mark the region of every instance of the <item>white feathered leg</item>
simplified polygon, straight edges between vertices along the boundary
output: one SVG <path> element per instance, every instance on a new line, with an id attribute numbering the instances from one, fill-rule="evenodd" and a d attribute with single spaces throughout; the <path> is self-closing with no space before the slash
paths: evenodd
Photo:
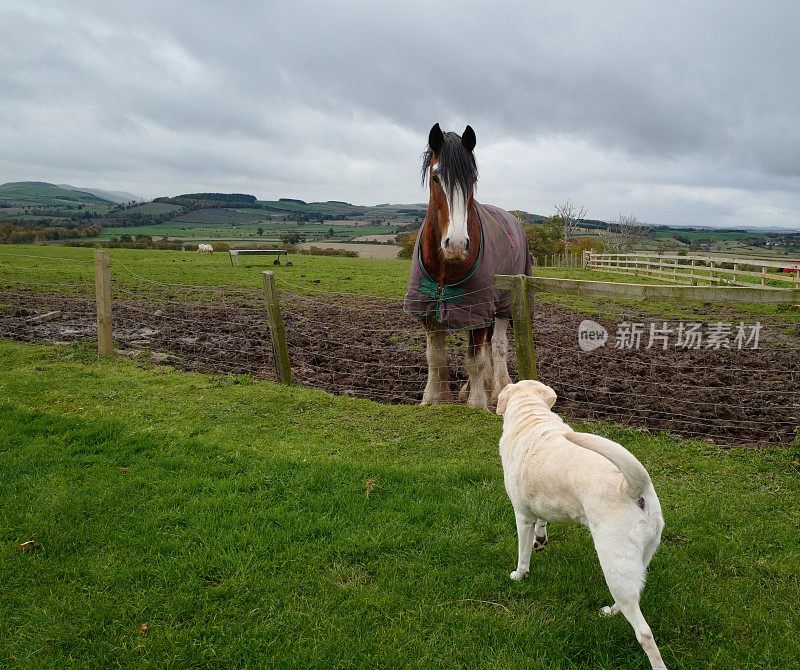
<path id="1" fill-rule="evenodd" d="M 495 318 L 494 331 L 491 343 L 491 347 L 493 363 L 493 384 L 491 394 L 491 401 L 492 405 L 496 405 L 498 395 L 511 381 L 508 371 L 507 362 L 508 344 L 507 331 L 510 319 Z"/>
<path id="2" fill-rule="evenodd" d="M 426 386 L 423 394 L 422 405 L 446 403 L 451 402 L 452 398 L 449 387 L 449 374 L 446 347 L 446 331 L 438 328 L 426 328 L 426 338 L 427 342 L 426 355 L 428 366 L 428 376 Z"/>

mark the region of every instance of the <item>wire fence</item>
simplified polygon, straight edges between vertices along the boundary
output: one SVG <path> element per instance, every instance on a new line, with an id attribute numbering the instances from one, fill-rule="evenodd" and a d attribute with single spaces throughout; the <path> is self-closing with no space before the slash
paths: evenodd
<path id="1" fill-rule="evenodd" d="M 535 307 L 534 329 L 539 379 L 553 387 L 560 397 L 556 409 L 571 421 L 603 420 L 727 444 L 777 445 L 791 443 L 800 424 L 800 325 L 790 319 L 773 318 L 764 324 L 758 349 L 615 348 L 611 345 L 586 353 L 578 346 L 577 331 L 583 315 L 541 300 Z M 277 277 L 293 379 L 296 384 L 387 403 L 419 403 L 426 381 L 425 334 L 419 322 L 404 312 L 402 301 L 342 293 L 312 292 Z M 275 368 L 263 292 L 255 275 L 252 288 L 158 283 L 112 259 L 113 338 L 117 353 L 170 365 L 179 369 L 275 380 Z M 52 281 L 27 275 L 0 261 L 0 337 L 30 342 L 46 341 L 64 343 L 95 339 L 97 332 L 92 264 L 70 270 L 68 279 L 54 287 Z M 465 333 L 448 334 L 448 357 L 454 396 L 467 377 L 464 363 Z M 517 378 L 512 327 L 509 345 L 509 366 L 512 378 Z M 67 262 L 49 257 L 43 264 Z"/>

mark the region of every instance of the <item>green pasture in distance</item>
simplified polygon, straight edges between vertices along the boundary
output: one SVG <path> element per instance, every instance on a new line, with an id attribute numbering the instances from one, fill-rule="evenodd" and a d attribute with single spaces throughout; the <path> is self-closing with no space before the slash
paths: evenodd
<path id="1" fill-rule="evenodd" d="M 394 259 L 347 258 L 289 254 L 294 267 L 273 265 L 270 256 L 242 257 L 239 265 L 232 266 L 228 254 L 224 252 L 204 255 L 193 252 L 123 249 L 109 249 L 113 284 L 131 290 L 147 291 L 152 287 L 162 285 L 261 287 L 260 273 L 266 270 L 274 271 L 278 290 L 308 294 L 333 293 L 399 299 L 406 293 L 411 261 Z M 675 303 L 603 298 L 586 298 L 554 293 L 536 292 L 536 301 L 558 304 L 591 317 L 619 319 L 633 313 L 671 319 L 735 321 L 761 315 L 791 324 L 800 323 L 800 311 L 789 306 L 740 304 L 736 305 L 705 304 L 695 302 Z M 63 285 L 79 284 L 87 294 L 94 290 L 94 249 L 46 245 L 1 245 L 0 250 L 0 285 L 35 284 L 36 290 L 60 292 Z M 536 267 L 533 273 L 540 276 L 603 281 L 638 283 L 659 283 L 654 280 L 580 269 Z"/>
<path id="2" fill-rule="evenodd" d="M 281 236 L 290 233 L 294 233 L 305 236 L 310 241 L 348 241 L 361 236 L 395 234 L 398 225 L 349 225 L 338 222 L 326 222 L 322 224 L 297 224 L 293 222 L 273 221 L 258 221 L 254 223 L 215 223 L 210 221 L 205 223 L 172 220 L 161 224 L 124 227 L 111 226 L 102 228 L 101 239 L 112 239 L 124 235 L 149 235 L 156 239 L 164 237 L 181 239 L 189 242 L 239 239 L 246 238 L 254 243 L 280 240 Z M 263 228 L 263 235 L 258 235 L 258 228 Z"/>
<path id="3" fill-rule="evenodd" d="M 222 252 L 206 255 L 193 252 L 126 249 L 109 249 L 113 284 L 129 289 L 146 288 L 152 285 L 224 286 L 258 288 L 262 286 L 260 273 L 266 270 L 274 271 L 279 290 L 314 294 L 324 292 L 350 293 L 367 296 L 400 298 L 405 293 L 410 267 L 410 261 L 360 258 L 341 258 L 291 254 L 292 267 L 287 267 L 285 258 L 280 266 L 274 266 L 272 256 L 241 257 L 239 265 L 232 265 L 228 253 Z M 47 290 L 58 292 L 61 284 L 84 283 L 87 291 L 93 291 L 95 249 L 66 247 L 51 245 L 2 245 L 0 249 L 0 285 L 33 282 Z"/>
<path id="4" fill-rule="evenodd" d="M 673 238 L 678 237 L 688 239 L 692 241 L 703 240 L 717 241 L 734 240 L 739 240 L 756 237 L 758 233 L 743 231 L 721 230 L 705 230 L 659 229 L 654 231 L 656 238 Z"/>
<path id="5" fill-rule="evenodd" d="M 116 211 L 111 214 L 112 217 L 120 217 L 129 216 L 133 214 L 149 215 L 180 211 L 182 207 L 178 205 L 156 202 L 148 202 Z"/>

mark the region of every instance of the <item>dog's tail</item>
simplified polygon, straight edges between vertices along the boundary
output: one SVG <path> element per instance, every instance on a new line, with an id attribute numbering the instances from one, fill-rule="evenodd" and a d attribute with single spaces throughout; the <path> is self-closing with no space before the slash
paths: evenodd
<path id="1" fill-rule="evenodd" d="M 627 482 L 627 493 L 634 498 L 640 497 L 646 488 L 652 484 L 650 476 L 644 467 L 632 453 L 617 443 L 602 437 L 590 433 L 570 432 L 563 435 L 572 443 L 600 454 L 613 463 L 623 474 Z"/>

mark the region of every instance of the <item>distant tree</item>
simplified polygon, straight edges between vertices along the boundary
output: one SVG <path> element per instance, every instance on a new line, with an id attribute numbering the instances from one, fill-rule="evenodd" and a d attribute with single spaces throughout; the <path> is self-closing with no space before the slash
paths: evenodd
<path id="1" fill-rule="evenodd" d="M 564 248 L 568 248 L 571 239 L 577 235 L 578 229 L 578 222 L 585 217 L 587 212 L 586 208 L 581 205 L 574 204 L 569 199 L 560 204 L 555 206 L 556 215 L 562 219 L 563 223 L 563 236 Z"/>
<path id="2" fill-rule="evenodd" d="M 614 223 L 615 227 L 615 245 L 619 253 L 632 250 L 634 247 L 640 244 L 643 238 L 647 237 L 648 227 L 641 223 L 636 216 L 620 214 Z"/>
<path id="3" fill-rule="evenodd" d="M 564 234 L 565 222 L 561 216 L 555 215 L 545 220 L 542 224 L 524 226 L 529 250 L 538 263 L 545 263 L 545 257 L 563 253 L 564 248 Z"/>
<path id="4" fill-rule="evenodd" d="M 418 231 L 415 231 L 397 236 L 396 240 L 400 247 L 397 254 L 397 258 L 404 259 L 408 259 L 412 258 L 414 249 L 416 242 Z"/>
<path id="5" fill-rule="evenodd" d="M 601 238 L 594 236 L 582 236 L 572 240 L 569 245 L 568 250 L 571 254 L 580 254 L 584 251 L 590 251 L 601 252 L 605 250 L 606 246 L 605 242 Z"/>
<path id="6" fill-rule="evenodd" d="M 292 232 L 288 232 L 281 236 L 281 243 L 289 245 L 294 245 L 305 241 L 305 236 L 297 233 Z"/>
<path id="7" fill-rule="evenodd" d="M 335 236 L 335 232 L 334 228 L 330 227 L 326 234 L 326 238 L 328 238 L 329 239 L 334 237 Z"/>
<path id="8" fill-rule="evenodd" d="M 510 210 L 509 212 L 523 224 L 533 224 L 534 222 L 533 216 L 529 213 L 523 210 Z"/>
<path id="9" fill-rule="evenodd" d="M 256 233 L 257 231 L 258 236 L 262 236 L 264 233 L 264 228 L 262 227 L 258 227 Z"/>

